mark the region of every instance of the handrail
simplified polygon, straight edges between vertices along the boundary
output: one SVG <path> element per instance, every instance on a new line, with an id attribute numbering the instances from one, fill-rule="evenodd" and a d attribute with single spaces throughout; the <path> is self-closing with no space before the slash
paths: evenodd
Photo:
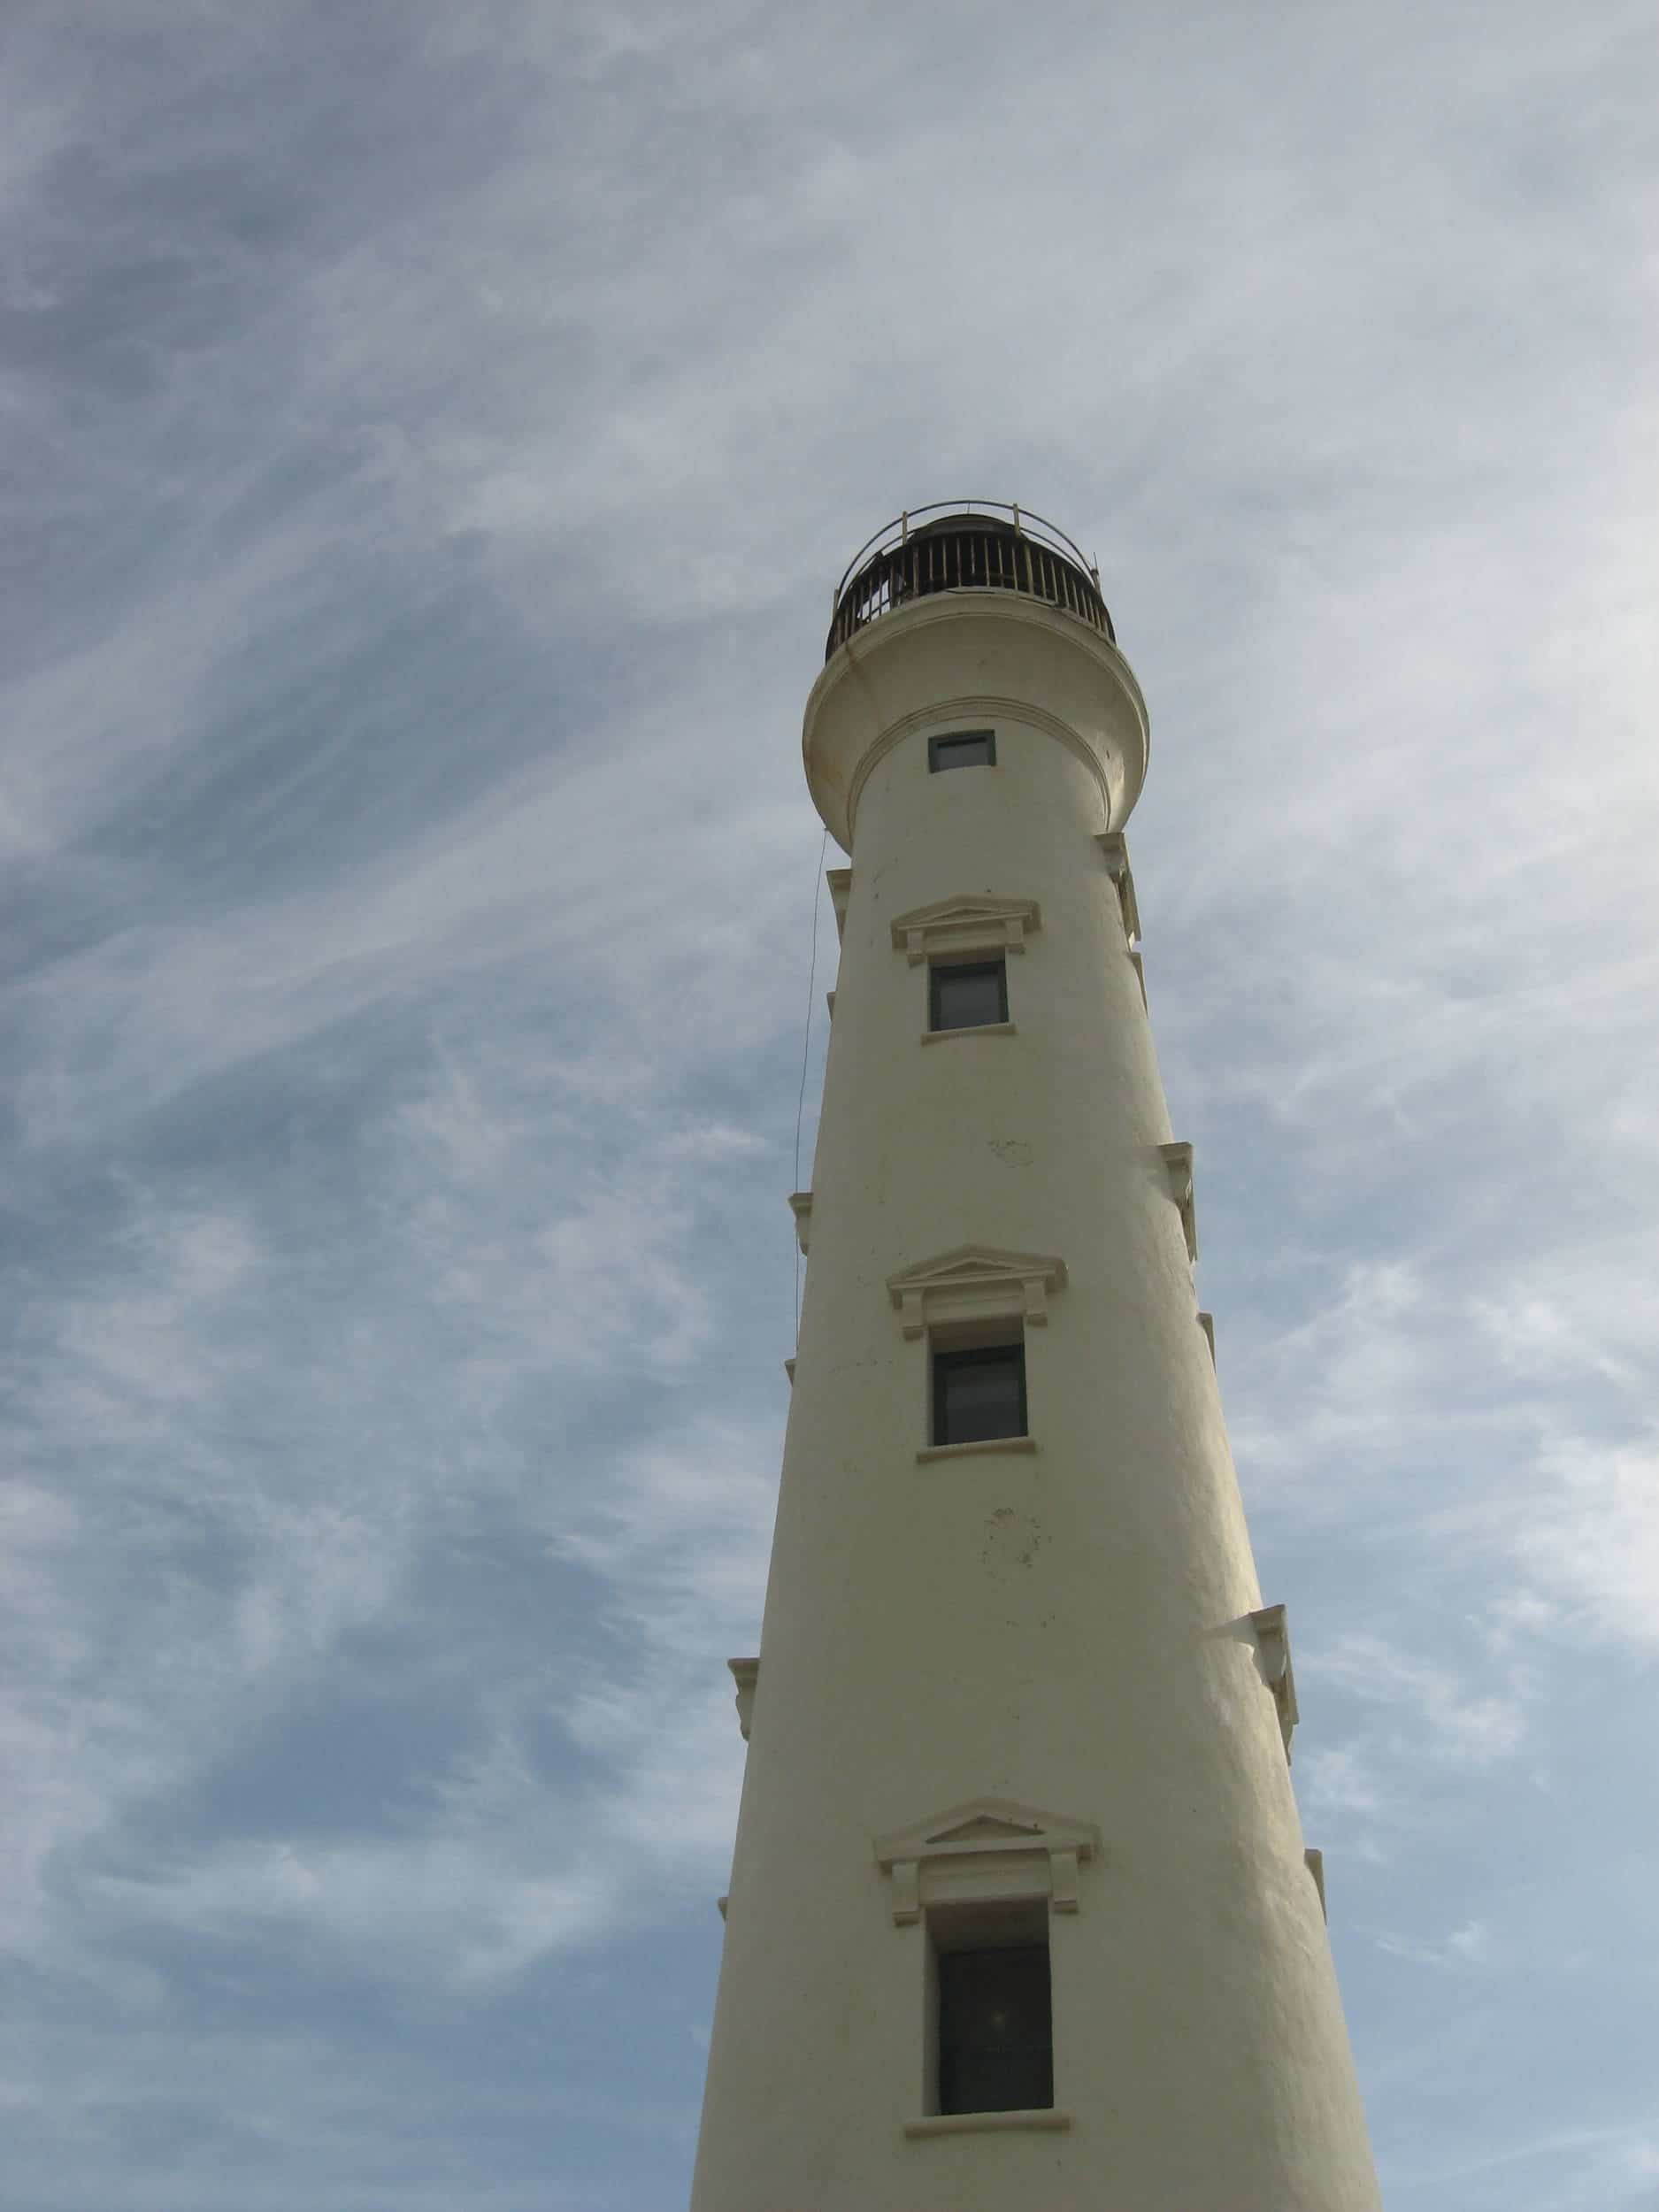
<path id="1" fill-rule="evenodd" d="M 837 585 L 826 659 L 861 628 L 913 600 L 941 592 L 987 589 L 1016 591 L 1074 615 L 1111 640 L 1115 634 L 1099 588 L 1098 570 L 1058 527 L 1012 503 L 994 502 L 942 502 L 905 512 L 872 535 L 849 564 Z"/>
<path id="2" fill-rule="evenodd" d="M 936 503 L 907 511 L 873 533 L 848 564 L 835 588 L 834 600 L 837 604 L 855 574 L 869 557 L 890 542 L 903 543 L 915 531 L 921 518 L 931 516 L 979 515 L 1011 520 L 1015 534 L 1031 536 L 1072 560 L 1099 588 L 1099 569 L 1058 526 L 1015 503 L 964 499 Z"/>

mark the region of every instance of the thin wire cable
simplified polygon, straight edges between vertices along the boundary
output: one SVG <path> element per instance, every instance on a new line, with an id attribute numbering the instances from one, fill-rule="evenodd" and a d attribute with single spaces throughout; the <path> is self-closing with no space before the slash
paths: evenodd
<path id="1" fill-rule="evenodd" d="M 814 1004 L 818 933 L 818 920 L 825 872 L 824 865 L 829 831 L 825 827 L 815 873 L 810 956 L 803 1052 L 795 1136 L 794 1162 L 794 1189 L 798 1193 L 801 1187 L 801 1155 L 805 1091 L 807 1080 L 812 1016 Z M 792 1224 L 792 1241 L 794 1248 L 794 1293 L 795 1347 L 798 1353 L 801 1302 L 799 1224 Z"/>

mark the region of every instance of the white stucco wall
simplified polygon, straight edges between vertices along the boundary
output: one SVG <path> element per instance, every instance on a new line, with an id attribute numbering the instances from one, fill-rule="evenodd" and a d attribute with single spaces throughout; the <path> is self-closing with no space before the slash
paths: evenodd
<path id="1" fill-rule="evenodd" d="M 808 774 L 825 818 L 851 842 L 852 873 L 815 1172 L 803 1309 L 693 2208 L 713 2212 L 1368 2212 L 1379 2200 L 1317 1894 L 1308 1871 L 1276 1709 L 1248 1616 L 1262 1605 L 1178 1209 L 1159 1148 L 1172 1137 L 1139 983 L 1097 833 L 1120 826 L 1144 772 L 1144 714 L 1125 664 L 1082 623 L 1006 595 L 960 594 L 884 618 L 836 654 L 808 708 Z M 987 1795 L 1094 1827 L 1101 1841 L 1079 1869 L 1077 1909 L 1051 1916 L 1056 2129 L 907 2135 L 925 2109 L 926 1918 L 898 1925 L 875 1839 Z M 1067 1275 L 1025 1336 L 1032 1452 L 1002 1448 L 918 1461 L 926 1439 L 927 1340 L 906 1340 L 887 1284 L 895 1271 L 968 1244 L 1059 1257 Z M 894 917 L 961 894 L 1038 902 L 1041 921 L 1008 963 L 1011 1034 L 962 1033 L 926 1043 L 927 972 L 892 943 Z M 996 766 L 927 773 L 928 732 L 993 726 Z"/>

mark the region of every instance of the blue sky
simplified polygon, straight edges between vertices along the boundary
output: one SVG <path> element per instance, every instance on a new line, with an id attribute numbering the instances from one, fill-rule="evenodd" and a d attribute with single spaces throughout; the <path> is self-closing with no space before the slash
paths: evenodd
<path id="1" fill-rule="evenodd" d="M 724 1659 L 755 1647 L 791 1348 L 793 1132 L 819 837 L 799 773 L 798 724 L 842 561 L 899 507 L 962 493 L 1024 501 L 1094 549 L 1156 732 L 1148 791 L 1131 827 L 1153 1016 L 1177 1130 L 1197 1144 L 1201 1277 L 1267 1599 L 1289 1602 L 1303 1714 L 1295 1768 L 1308 1836 L 1326 1851 L 1333 1939 L 1392 2212 L 1653 2212 L 1659 2205 L 1659 1930 L 1653 1711 L 1659 1638 L 1653 700 L 1654 35 L 1646 5 L 895 8 L 271 0 L 92 0 L 12 11 L 0 99 L 0 403 L 5 408 L 0 1233 L 9 1321 L 0 1564 L 4 2207 L 26 2212 L 673 2212 L 687 2188 L 741 1755 Z"/>

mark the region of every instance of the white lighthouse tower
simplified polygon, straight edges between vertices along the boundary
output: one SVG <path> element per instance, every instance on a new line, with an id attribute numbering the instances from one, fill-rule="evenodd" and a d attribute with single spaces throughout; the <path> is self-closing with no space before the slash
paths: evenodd
<path id="1" fill-rule="evenodd" d="M 908 517 L 866 546 L 844 580 L 803 739 L 812 799 L 852 864 L 830 877 L 842 945 L 812 1190 L 791 1200 L 809 1261 L 760 1655 L 732 1663 L 749 1746 L 692 2212 L 1373 2212 L 1380 2202 L 1327 1942 L 1318 1855 L 1304 1849 L 1287 1764 L 1296 1708 L 1284 1608 L 1262 1601 L 1221 1413 L 1209 1317 L 1196 1310 L 1193 1154 L 1171 1129 L 1148 1021 L 1125 826 L 1147 768 L 1148 717 L 1088 565 L 1070 541 L 1018 510 L 962 504 Z"/>

